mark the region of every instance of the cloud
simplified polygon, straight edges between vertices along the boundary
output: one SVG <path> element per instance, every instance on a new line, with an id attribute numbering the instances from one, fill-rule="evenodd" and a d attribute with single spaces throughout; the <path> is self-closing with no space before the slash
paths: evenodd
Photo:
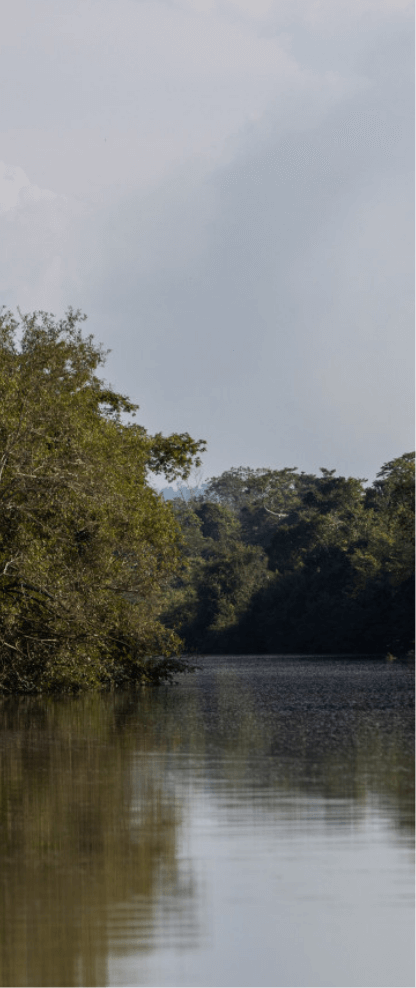
<path id="1" fill-rule="evenodd" d="M 27 205 L 40 200 L 52 200 L 56 199 L 56 193 L 49 190 L 39 188 L 37 185 L 32 184 L 21 167 L 7 165 L 0 160 L 0 213 L 5 213 L 15 209 L 22 209 Z"/>
<path id="2" fill-rule="evenodd" d="M 331 0 L 221 0 L 207 1 L 207 8 L 213 10 L 231 10 L 244 17 L 263 22 L 285 23 L 289 20 L 298 24 L 305 24 L 326 33 L 328 30 L 338 32 L 347 24 L 354 25 L 372 16 L 379 22 L 381 18 L 397 17 L 398 14 L 413 15 L 413 0 L 337 0 L 336 4 Z M 183 0 L 192 7 L 198 7 L 198 0 Z"/>
<path id="3" fill-rule="evenodd" d="M 27 0 L 16 0 L 0 39 L 0 73 L 9 98 L 2 108 L 0 138 L 6 160 L 18 160 L 36 183 L 74 197 L 99 198 L 101 189 L 109 194 L 157 185 L 173 169 L 197 156 L 211 168 L 234 155 L 236 139 L 245 127 L 263 118 L 272 106 L 279 102 L 282 114 L 290 114 L 297 95 L 314 91 L 319 102 L 319 86 L 339 92 L 361 84 L 352 71 L 346 79 L 335 69 L 325 79 L 325 72 L 305 69 L 278 36 L 259 35 L 250 23 L 225 17 L 222 6 L 199 9 L 189 3 L 181 5 L 125 0 L 116 7 L 110 0 L 56 4 L 50 0 L 38 0 L 36 11 Z"/>
<path id="4" fill-rule="evenodd" d="M 144 424 L 151 429 L 188 429 L 211 442 L 205 471 L 216 472 L 232 464 L 328 466 L 368 475 L 409 444 L 409 345 L 411 270 L 409 203 L 412 188 L 411 95 L 412 53 L 408 4 L 368 0 L 316 3 L 312 0 L 226 0 L 122 0 L 118 3 L 39 0 L 36 6 L 17 0 L 4 35 L 0 70 L 8 79 L 10 100 L 2 115 L 0 135 L 5 159 L 20 165 L 0 170 L 2 301 L 61 312 L 69 303 L 89 313 L 89 329 L 113 351 L 107 371 L 114 384 L 140 402 Z"/>
<path id="5" fill-rule="evenodd" d="M 18 304 L 23 309 L 30 310 L 34 308 L 61 311 L 64 300 L 67 306 L 70 302 L 70 292 L 78 290 L 80 277 L 79 236 L 81 225 L 85 221 L 87 210 L 78 202 L 32 183 L 22 168 L 0 162 L 0 293 L 1 303 L 14 307 Z"/>
<path id="6" fill-rule="evenodd" d="M 141 396 L 148 423 L 158 429 L 169 419 L 175 428 L 185 428 L 191 420 L 197 433 L 208 437 L 223 468 L 231 462 L 274 463 L 294 462 L 313 470 L 321 463 L 371 476 L 381 463 L 412 442 L 410 363 L 403 365 L 403 353 L 411 354 L 412 251 L 409 200 L 412 191 L 411 144 L 403 98 L 407 85 L 398 74 L 394 90 L 387 72 L 364 89 L 337 100 L 315 101 L 310 112 L 288 115 L 283 124 L 278 106 L 274 117 L 247 128 L 231 161 L 202 178 L 185 170 L 182 180 L 161 186 L 150 198 L 130 195 L 109 226 L 124 232 L 113 244 L 108 233 L 99 238 L 104 247 L 100 280 L 92 294 L 102 297 L 103 326 L 109 339 L 125 298 L 129 300 L 128 320 L 119 329 L 119 341 L 112 365 L 117 375 L 129 376 L 129 390 Z M 124 353 L 130 354 L 128 373 L 124 365 Z"/>

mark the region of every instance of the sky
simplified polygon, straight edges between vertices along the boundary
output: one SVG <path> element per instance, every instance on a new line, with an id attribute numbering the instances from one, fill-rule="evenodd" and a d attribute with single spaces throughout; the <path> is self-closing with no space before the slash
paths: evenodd
<path id="1" fill-rule="evenodd" d="M 139 421 L 151 432 L 186 432 L 209 443 L 200 480 L 239 465 L 280 469 L 288 465 L 316 473 L 321 466 L 372 480 L 383 463 L 413 448 L 413 361 L 414 9 L 407 0 L 112 0 L 16 0 L 4 6 L 0 39 L 0 70 L 3 99 L 0 114 L 0 304 L 27 312 L 40 308 L 61 317 L 70 304 L 88 314 L 86 329 L 111 350 L 104 374 L 113 386 L 140 404 Z"/>

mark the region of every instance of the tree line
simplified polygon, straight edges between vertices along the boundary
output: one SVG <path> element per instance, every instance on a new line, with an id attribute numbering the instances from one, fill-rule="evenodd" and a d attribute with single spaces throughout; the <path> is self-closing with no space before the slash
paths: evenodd
<path id="1" fill-rule="evenodd" d="M 137 406 L 98 376 L 107 356 L 100 345 L 82 332 L 83 315 L 70 309 L 61 321 L 42 311 L 16 318 L 4 309 L 0 314 L 0 689 L 1 693 L 31 693 L 117 687 L 158 681 L 183 668 L 183 651 L 228 652 L 404 652 L 413 640 L 413 586 L 414 454 L 406 454 L 384 465 L 373 485 L 323 469 L 319 477 L 290 468 L 279 470 L 232 469 L 209 481 L 199 496 L 167 502 L 152 488 L 151 475 L 160 473 L 170 482 L 185 481 L 199 462 L 206 443 L 187 434 L 151 435 L 135 421 Z"/>
<path id="2" fill-rule="evenodd" d="M 383 465 L 373 484 L 368 485 L 365 479 L 337 476 L 334 470 L 321 469 L 319 475 L 300 472 L 295 468 L 267 469 L 233 468 L 208 481 L 202 494 L 188 500 L 179 497 L 171 503 L 181 530 L 182 547 L 188 566 L 169 591 L 164 618 L 168 625 L 176 627 L 189 649 L 214 653 L 378 653 L 403 655 L 414 646 L 414 453 L 406 453 Z"/>

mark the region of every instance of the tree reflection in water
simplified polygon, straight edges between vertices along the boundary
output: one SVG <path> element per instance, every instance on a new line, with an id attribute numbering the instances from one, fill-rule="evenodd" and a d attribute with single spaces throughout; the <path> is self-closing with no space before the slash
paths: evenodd
<path id="1" fill-rule="evenodd" d="M 1 916 L 0 983 L 4 985 L 106 985 L 108 955 L 133 951 L 139 959 L 156 946 L 196 947 L 200 941 L 200 890 L 182 854 L 181 836 L 198 791 L 208 792 L 212 813 L 234 821 L 267 820 L 274 826 L 300 826 L 307 840 L 309 814 L 320 813 L 320 824 L 333 830 L 357 825 L 369 804 L 376 804 L 395 829 L 398 840 L 410 841 L 414 829 L 412 671 L 369 663 L 329 664 L 234 660 L 203 661 L 201 671 L 174 686 L 128 694 L 66 698 L 7 698 L 0 703 L 0 768 Z"/>
<path id="2" fill-rule="evenodd" d="M 135 794 L 132 789 L 131 748 L 146 748 L 137 719 L 128 718 L 129 700 L 98 696 L 75 699 L 9 699 L 2 702 L 1 780 L 1 918 L 0 983 L 4 985 L 106 985 L 106 962 L 111 914 L 114 906 L 134 901 L 140 920 L 140 940 L 135 935 L 135 947 L 146 949 L 151 941 L 153 915 L 161 888 L 174 888 L 177 880 L 176 845 L 179 807 L 152 777 L 152 765 L 144 758 L 135 772 Z"/>

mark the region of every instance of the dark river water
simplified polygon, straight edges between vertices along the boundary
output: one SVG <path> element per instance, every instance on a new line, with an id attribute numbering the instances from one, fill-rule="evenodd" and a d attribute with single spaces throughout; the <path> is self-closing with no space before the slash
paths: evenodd
<path id="1" fill-rule="evenodd" d="M 129 693 L 71 698 L 7 698 L 0 701 L 0 985 L 5 986 L 180 986 L 370 986 L 414 986 L 413 886 L 414 784 L 413 670 L 404 665 L 367 659 L 201 658 L 199 671 L 170 686 Z"/>

